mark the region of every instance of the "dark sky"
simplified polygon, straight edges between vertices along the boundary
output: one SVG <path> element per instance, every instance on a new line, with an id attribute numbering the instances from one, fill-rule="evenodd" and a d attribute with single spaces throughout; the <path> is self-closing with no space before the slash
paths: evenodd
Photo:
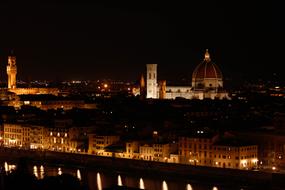
<path id="1" fill-rule="evenodd" d="M 205 49 L 208 47 L 213 61 L 218 64 L 226 77 L 236 80 L 243 80 L 247 78 L 270 77 L 274 73 L 284 78 L 284 35 L 285 15 L 280 2 L 269 1 L 265 2 L 261 1 L 252 2 L 242 1 L 212 1 L 207 2 L 195 1 L 191 3 L 177 3 L 173 1 L 161 3 L 144 3 L 140 1 L 130 4 L 121 2 L 116 4 L 106 3 L 91 4 L 85 3 L 78 4 L 74 3 L 16 4 L 0 4 L 0 80 L 6 80 L 6 70 L 7 56 L 12 48 L 17 56 L 18 74 L 19 79 L 88 79 L 109 78 L 135 81 L 145 70 L 145 63 L 158 63 L 158 79 L 179 80 L 183 78 L 190 79 L 194 68 L 203 58 Z"/>

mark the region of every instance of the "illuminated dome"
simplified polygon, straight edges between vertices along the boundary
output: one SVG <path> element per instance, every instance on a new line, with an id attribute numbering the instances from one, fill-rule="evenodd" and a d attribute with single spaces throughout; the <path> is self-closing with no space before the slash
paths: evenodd
<path id="1" fill-rule="evenodd" d="M 196 67 L 192 75 L 192 85 L 195 89 L 216 88 L 223 87 L 222 74 L 219 68 L 216 64 L 211 61 L 209 51 L 208 53 L 208 48 L 205 53 L 205 57 L 203 61 Z"/>

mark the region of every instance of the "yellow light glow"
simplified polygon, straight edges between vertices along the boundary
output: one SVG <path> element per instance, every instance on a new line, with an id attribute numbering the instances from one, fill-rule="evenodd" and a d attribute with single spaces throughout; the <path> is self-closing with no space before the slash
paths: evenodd
<path id="1" fill-rule="evenodd" d="M 108 88 L 108 84 L 104 84 L 104 88 Z"/>
<path id="2" fill-rule="evenodd" d="M 258 159 L 254 158 L 256 159 L 252 159 L 253 164 L 254 163 L 257 163 L 258 161 Z"/>
<path id="3" fill-rule="evenodd" d="M 274 167 L 273 165 L 272 170 L 275 171 L 276 169 L 275 165 Z"/>
<path id="4" fill-rule="evenodd" d="M 241 160 L 241 162 L 244 166 L 245 165 L 247 164 L 247 160 Z"/>

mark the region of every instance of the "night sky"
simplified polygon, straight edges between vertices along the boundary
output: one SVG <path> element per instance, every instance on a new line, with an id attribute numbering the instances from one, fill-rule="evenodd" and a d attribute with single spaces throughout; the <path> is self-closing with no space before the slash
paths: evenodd
<path id="1" fill-rule="evenodd" d="M 194 68 L 203 59 L 205 48 L 209 49 L 213 61 L 219 65 L 225 77 L 235 80 L 266 78 L 272 77 L 274 72 L 277 77 L 284 79 L 284 41 L 284 22 L 285 15 L 280 2 L 269 1 L 265 3 L 261 1 L 251 2 L 243 1 L 227 1 L 223 2 L 214 0 L 209 2 L 193 1 L 195 3 L 176 3 L 176 1 L 165 2 L 161 4 L 157 3 L 126 3 L 109 4 L 105 3 L 91 4 L 86 3 L 78 4 L 73 3 L 51 4 L 0 4 L 0 81 L 6 80 L 6 72 L 7 56 L 12 48 L 17 57 L 18 73 L 18 78 L 24 80 L 49 79 L 65 80 L 74 79 L 97 79 L 106 78 L 135 81 L 141 73 L 145 72 L 145 63 L 158 63 L 158 78 L 178 81 L 183 79 L 190 80 Z"/>

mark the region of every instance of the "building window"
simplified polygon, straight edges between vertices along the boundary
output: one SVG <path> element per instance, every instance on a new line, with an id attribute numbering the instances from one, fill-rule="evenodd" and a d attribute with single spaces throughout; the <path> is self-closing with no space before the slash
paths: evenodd
<path id="1" fill-rule="evenodd" d="M 151 73 L 149 73 L 149 79 L 151 79 Z"/>

